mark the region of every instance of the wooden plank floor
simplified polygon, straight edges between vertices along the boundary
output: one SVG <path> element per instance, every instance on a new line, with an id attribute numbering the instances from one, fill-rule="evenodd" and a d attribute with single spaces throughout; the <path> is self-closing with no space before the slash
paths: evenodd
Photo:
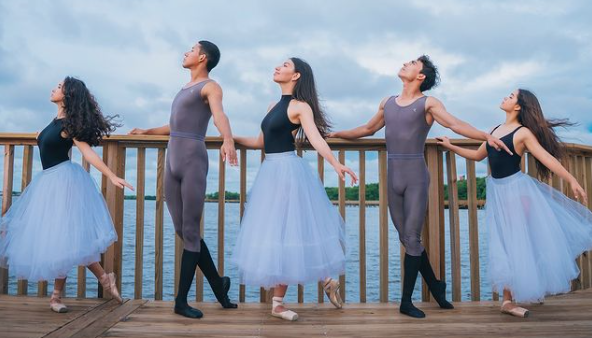
<path id="1" fill-rule="evenodd" d="M 400 315 L 396 304 L 347 304 L 343 310 L 336 310 L 328 304 L 303 304 L 290 306 L 301 315 L 297 322 L 287 322 L 269 316 L 269 306 L 265 304 L 241 304 L 237 310 L 225 310 L 212 303 L 198 304 L 205 314 L 202 320 L 191 320 L 173 314 L 171 302 L 136 300 L 128 300 L 122 305 L 109 301 L 94 299 L 65 299 L 71 310 L 68 314 L 55 314 L 48 309 L 48 298 L 5 296 L 0 296 L 0 337 L 210 337 L 297 337 L 301 338 L 320 337 L 475 337 L 483 338 L 496 337 L 592 337 L 592 289 L 549 298 L 544 305 L 531 305 L 531 318 L 522 319 L 500 314 L 497 302 L 471 302 L 455 303 L 456 309 L 447 311 L 438 309 L 434 304 L 417 304 L 427 313 L 427 318 L 419 320 Z"/>

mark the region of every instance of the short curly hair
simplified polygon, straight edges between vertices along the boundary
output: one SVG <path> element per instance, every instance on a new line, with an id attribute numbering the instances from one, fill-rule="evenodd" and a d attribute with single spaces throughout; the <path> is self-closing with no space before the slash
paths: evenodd
<path id="1" fill-rule="evenodd" d="M 420 91 L 426 91 L 438 86 L 440 82 L 440 78 L 439 73 L 437 68 L 431 60 L 428 55 L 422 55 L 416 60 L 421 61 L 423 67 L 420 73 L 425 75 L 425 78 L 420 87 Z"/>

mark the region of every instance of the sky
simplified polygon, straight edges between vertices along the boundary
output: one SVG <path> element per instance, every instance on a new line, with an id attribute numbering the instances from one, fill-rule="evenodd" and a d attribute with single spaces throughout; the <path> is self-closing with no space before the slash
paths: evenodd
<path id="1" fill-rule="evenodd" d="M 364 123 L 375 113 L 382 98 L 397 94 L 402 87 L 396 74 L 403 62 L 428 54 L 440 69 L 442 85 L 426 93 L 441 99 L 449 112 L 485 131 L 504 121 L 504 113 L 498 108 L 502 98 L 517 88 L 527 88 L 536 93 L 548 118 L 568 118 L 580 125 L 558 133 L 567 142 L 592 144 L 592 1 L 473 1 L 451 0 L 427 1 L 261 1 L 34 1 L 0 0 L 0 133 L 40 131 L 56 114 L 56 107 L 49 100 L 50 90 L 67 75 L 76 76 L 84 81 L 100 103 L 105 115 L 118 114 L 123 125 L 116 133 L 124 134 L 134 127 L 147 128 L 168 123 L 172 98 L 189 79 L 189 72 L 181 67 L 183 53 L 199 40 L 210 40 L 218 45 L 222 53 L 220 64 L 209 74 L 223 87 L 225 109 L 235 135 L 257 135 L 267 106 L 281 97 L 280 89 L 272 80 L 273 68 L 292 55 L 306 59 L 313 68 L 322 102 L 336 130 L 354 127 Z M 216 191 L 218 163 L 215 151 L 210 153 L 210 178 L 207 191 Z M 229 171 L 228 190 L 238 190 L 238 169 Z M 439 126 L 434 126 L 429 137 L 455 134 Z M 250 182 L 256 172 L 258 157 L 249 155 Z M 147 179 L 154 179 L 155 163 L 149 153 Z M 357 169 L 357 156 L 348 156 L 347 164 Z M 130 166 L 125 176 L 133 181 L 136 173 Z M 369 170 L 368 181 L 376 181 L 376 170 Z M 209 136 L 219 135 L 212 123 L 208 131 Z M 128 163 L 135 163 L 135 152 L 129 151 Z M 368 167 L 375 168 L 376 157 L 370 156 Z M 327 185 L 335 185 L 334 175 L 329 175 Z M 477 170 L 483 174 L 486 168 L 482 163 Z M 36 172 L 40 168 L 37 155 Z"/>

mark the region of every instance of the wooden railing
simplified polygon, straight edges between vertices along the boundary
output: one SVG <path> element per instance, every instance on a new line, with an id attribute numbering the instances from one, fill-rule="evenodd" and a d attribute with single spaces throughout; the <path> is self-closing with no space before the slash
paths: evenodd
<path id="1" fill-rule="evenodd" d="M 366 303 L 367 299 L 367 249 L 366 228 L 379 227 L 379 302 L 393 301 L 389 297 L 389 227 L 387 200 L 387 156 L 384 139 L 366 139 L 355 141 L 333 139 L 328 142 L 332 149 L 337 152 L 339 161 L 344 163 L 347 154 L 358 153 L 359 167 L 355 169 L 359 177 L 359 215 L 358 224 L 347 223 L 349 227 L 357 226 L 359 230 L 358 243 L 348 243 L 349 247 L 358 245 L 359 261 L 359 298 L 347 301 Z M 427 215 L 423 235 L 423 241 L 437 276 L 444 279 L 446 270 L 450 268 L 452 297 L 453 301 L 461 301 L 461 252 L 459 206 L 457 180 L 459 174 L 457 157 L 436 145 L 435 140 L 427 140 L 425 156 L 431 178 Z M 102 145 L 104 162 L 120 177 L 125 176 L 126 160 L 126 150 L 137 149 L 136 182 L 132 182 L 137 188 L 135 231 L 135 257 L 134 298 L 142 298 L 145 216 L 146 150 L 157 150 L 154 273 L 154 299 L 159 300 L 163 298 L 163 220 L 165 209 L 163 192 L 165 156 L 168 137 L 116 136 L 105 139 Z M 35 138 L 33 134 L 0 134 L 0 142 L 4 148 L 2 215 L 10 208 L 12 199 L 15 153 L 19 147 L 23 149 L 21 190 L 25 188 L 31 179 Z M 480 292 L 481 282 L 479 252 L 479 224 L 477 214 L 478 205 L 475 161 L 461 159 L 466 162 L 467 194 L 469 241 L 467 250 L 470 258 L 470 299 L 477 301 L 482 299 Z M 568 155 L 562 162 L 586 189 L 589 202 L 588 208 L 592 208 L 592 147 L 568 143 Z M 367 174 L 367 153 L 377 153 L 379 187 L 378 224 L 367 224 L 365 189 Z M 217 264 L 222 275 L 225 269 L 225 207 L 226 175 L 225 164 L 219 156 L 217 235 L 218 254 Z M 101 187 L 118 234 L 122 238 L 124 223 L 124 192 L 107 183 L 103 176 Z M 247 155 L 256 151 L 263 161 L 263 153 L 259 150 L 249 150 L 239 146 L 240 186 L 240 218 L 243 214 L 247 189 Z M 122 275 L 122 240 L 113 245 L 102 257 L 104 269 Z M 582 273 L 571 288 L 590 288 L 592 281 L 592 262 L 588 252 L 577 259 Z M 446 265 L 444 194 L 445 183 L 448 189 L 450 266 Z M 86 297 L 86 268 L 78 267 L 77 297 Z M 344 219 L 346 210 L 345 183 L 339 179 L 338 209 Z M 175 244 L 175 294 L 178 279 L 182 242 L 176 237 Z M 533 157 L 528 154 L 523 157 L 523 167 L 529 175 L 537 176 Z M 198 269 L 196 273 L 196 301 L 203 301 L 203 277 Z M 571 197 L 571 192 L 560 178 L 554 176 L 547 182 Z M 0 268 L 0 293 L 8 293 L 8 271 Z M 208 149 L 218 149 L 221 145 L 221 139 L 207 137 L 206 144 Z M 478 147 L 480 142 L 468 140 L 453 140 L 454 144 L 470 147 Z M 317 166 L 320 177 L 324 180 L 325 164 L 323 158 L 318 155 Z M 17 291 L 19 295 L 27 295 L 27 281 L 19 281 Z M 37 295 L 47 296 L 47 282 L 39 282 Z M 298 289 L 298 302 L 304 302 L 304 286 L 300 285 Z M 322 287 L 317 285 L 317 302 L 324 302 Z M 260 302 L 268 301 L 266 290 L 260 289 Z M 239 300 L 245 302 L 245 287 L 240 285 Z M 430 300 L 425 284 L 422 290 L 422 300 Z M 345 276 L 340 276 L 341 284 L 346 285 Z M 346 288 L 342 287 L 342 297 L 346 299 Z M 89 171 L 88 163 L 83 161 L 83 166 Z M 401 247 L 399 259 L 405 253 Z M 129 228 L 135 224 L 125 224 Z M 201 229 L 203 235 L 203 218 Z"/>

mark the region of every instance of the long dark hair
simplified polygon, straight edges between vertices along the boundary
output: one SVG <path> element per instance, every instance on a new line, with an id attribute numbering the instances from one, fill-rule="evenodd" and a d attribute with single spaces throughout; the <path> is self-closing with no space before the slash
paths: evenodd
<path id="1" fill-rule="evenodd" d="M 300 101 L 306 102 L 312 109 L 315 123 L 318 130 L 322 137 L 326 138 L 330 130 L 331 125 L 325 113 L 320 105 L 316 88 L 313 72 L 309 64 L 300 58 L 292 57 L 290 59 L 294 64 L 295 68 L 295 72 L 299 73 L 300 77 L 297 81 L 293 91 L 293 98 Z M 299 128 L 296 138 L 296 145 L 300 146 L 308 140 L 302 128 Z"/>
<path id="2" fill-rule="evenodd" d="M 108 135 L 121 125 L 111 121 L 119 115 L 109 116 L 104 116 L 97 102 L 94 97 L 87 88 L 84 82 L 73 77 L 67 76 L 62 87 L 64 98 L 63 102 L 65 115 L 64 128 L 69 138 L 88 143 L 90 146 L 97 146 L 103 137 Z"/>
<path id="3" fill-rule="evenodd" d="M 518 116 L 518 120 L 521 124 L 529 129 L 535 136 L 543 148 L 553 156 L 559 160 L 566 154 L 564 145 L 560 141 L 558 136 L 553 128 L 560 127 L 567 127 L 576 125 L 567 119 L 555 119 L 549 120 L 544 117 L 540 104 L 537 98 L 531 91 L 523 89 L 518 89 L 517 103 L 521 108 Z M 535 159 L 536 166 L 539 178 L 546 179 L 550 176 L 550 170 L 538 160 Z"/>

